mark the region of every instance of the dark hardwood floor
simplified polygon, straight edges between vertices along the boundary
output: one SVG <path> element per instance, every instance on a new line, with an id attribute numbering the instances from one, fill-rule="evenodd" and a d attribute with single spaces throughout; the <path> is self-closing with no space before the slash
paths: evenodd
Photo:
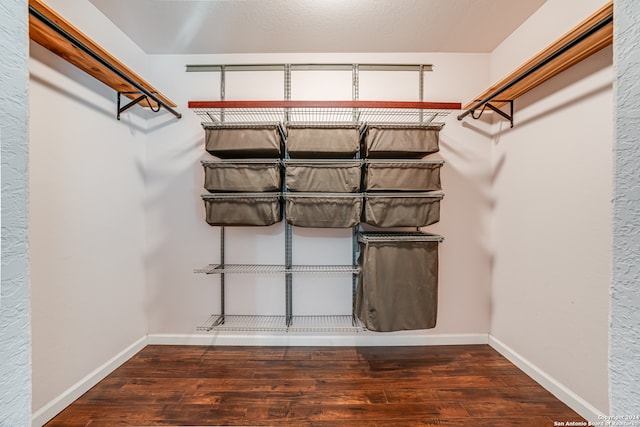
<path id="1" fill-rule="evenodd" d="M 387 347 L 262 347 L 148 346 L 128 361 L 49 422 L 47 426 L 103 426 L 126 425 L 149 426 L 171 425 L 314 426 L 460 426 L 483 427 L 510 426 L 553 426 L 555 421 L 583 421 L 583 419 L 487 345 L 467 346 Z"/>

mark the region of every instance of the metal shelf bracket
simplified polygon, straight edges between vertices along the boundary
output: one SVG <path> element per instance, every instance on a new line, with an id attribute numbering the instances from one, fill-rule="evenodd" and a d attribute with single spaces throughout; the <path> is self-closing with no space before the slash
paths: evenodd
<path id="1" fill-rule="evenodd" d="M 479 119 L 482 115 L 484 111 L 488 108 L 510 122 L 510 127 L 513 128 L 514 124 L 513 117 L 514 115 L 513 100 L 493 100 L 484 103 L 481 108 L 479 114 L 475 115 L 475 110 L 471 110 L 471 114 L 470 114 L 473 119 Z M 505 104 L 505 103 L 509 105 L 509 113 L 504 112 L 498 107 L 492 104 L 492 102 L 501 104 Z"/>
<path id="2" fill-rule="evenodd" d="M 148 96 L 140 92 L 117 92 L 117 120 L 120 120 L 121 113 L 125 112 L 125 111 L 143 101 L 146 100 L 151 111 L 156 112 L 160 111 L 161 106 L 159 103 L 156 109 L 153 108 Z M 134 95 L 136 94 L 141 94 L 139 96 L 123 106 L 121 106 L 122 99 L 121 95 Z M 153 94 L 157 94 L 157 92 L 150 92 Z"/>

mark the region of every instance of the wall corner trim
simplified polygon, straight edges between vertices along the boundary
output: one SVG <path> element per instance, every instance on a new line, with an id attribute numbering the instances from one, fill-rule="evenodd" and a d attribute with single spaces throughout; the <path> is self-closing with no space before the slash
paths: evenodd
<path id="1" fill-rule="evenodd" d="M 54 417 L 68 406 L 74 401 L 121 365 L 132 357 L 147 345 L 148 338 L 146 335 L 133 343 L 90 373 L 45 405 L 32 414 L 32 427 L 38 427 L 42 426 Z"/>
<path id="2" fill-rule="evenodd" d="M 588 421 L 592 422 L 600 420 L 606 415 L 548 374 L 498 339 L 489 334 L 489 345 L 552 394 Z"/>

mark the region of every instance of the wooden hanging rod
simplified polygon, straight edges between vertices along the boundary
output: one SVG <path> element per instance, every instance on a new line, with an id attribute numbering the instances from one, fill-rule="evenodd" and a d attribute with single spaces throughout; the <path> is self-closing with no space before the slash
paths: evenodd
<path id="1" fill-rule="evenodd" d="M 177 105 L 162 94 L 155 88 L 50 8 L 40 0 L 29 0 L 29 33 L 31 39 L 118 92 L 118 104 L 121 94 L 134 101 L 122 108 L 118 107 L 118 119 L 121 112 L 144 100 L 140 105 L 155 110 L 163 107 L 178 118 L 182 115 L 173 109 Z"/>
<path id="2" fill-rule="evenodd" d="M 512 106 L 515 99 L 603 48 L 612 44 L 613 36 L 613 2 L 612 0 L 588 18 L 508 75 L 490 87 L 473 100 L 464 105 L 465 111 L 457 117 L 459 121 L 479 108 L 489 107 L 495 111 L 509 102 Z M 507 113 L 501 113 L 510 120 L 513 127 L 513 116 L 507 117 Z"/>

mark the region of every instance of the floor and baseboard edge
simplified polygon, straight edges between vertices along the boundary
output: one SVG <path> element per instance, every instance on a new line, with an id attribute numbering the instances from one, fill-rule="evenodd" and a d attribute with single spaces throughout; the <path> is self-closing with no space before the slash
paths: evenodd
<path id="1" fill-rule="evenodd" d="M 348 334 L 324 335 L 283 333 L 279 334 L 238 334 L 226 333 L 188 334 L 149 334 L 148 339 L 148 344 L 165 345 L 234 345 L 257 346 L 403 346 L 488 344 L 488 337 L 487 333 L 467 334 L 417 334 L 409 332 L 405 333 L 400 332 L 394 333 L 376 333 L 364 332 L 355 334 Z"/>
<path id="2" fill-rule="evenodd" d="M 38 427 L 43 425 L 54 417 L 78 398 L 121 365 L 132 357 L 147 345 L 147 336 L 144 336 L 130 345 L 122 351 L 100 366 L 73 385 L 57 397 L 42 407 L 32 414 L 32 427 Z"/>
<path id="3" fill-rule="evenodd" d="M 461 345 L 488 344 L 517 367 L 568 406 L 589 421 L 595 421 L 605 415 L 582 398 L 505 344 L 489 334 L 425 334 L 403 333 L 364 333 L 352 335 L 240 334 L 220 333 L 218 334 L 150 334 L 141 338 L 86 376 L 57 397 L 32 414 L 32 426 L 42 426 L 79 397 L 142 349 L 147 345 L 198 345 L 295 346 L 378 346 Z"/>
<path id="4" fill-rule="evenodd" d="M 537 366 L 512 349 L 501 341 L 489 334 L 489 345 L 517 367 L 529 376 L 544 388 L 584 418 L 591 422 L 601 420 L 604 414 L 596 408 L 587 402 L 574 392 L 559 382 Z"/>

